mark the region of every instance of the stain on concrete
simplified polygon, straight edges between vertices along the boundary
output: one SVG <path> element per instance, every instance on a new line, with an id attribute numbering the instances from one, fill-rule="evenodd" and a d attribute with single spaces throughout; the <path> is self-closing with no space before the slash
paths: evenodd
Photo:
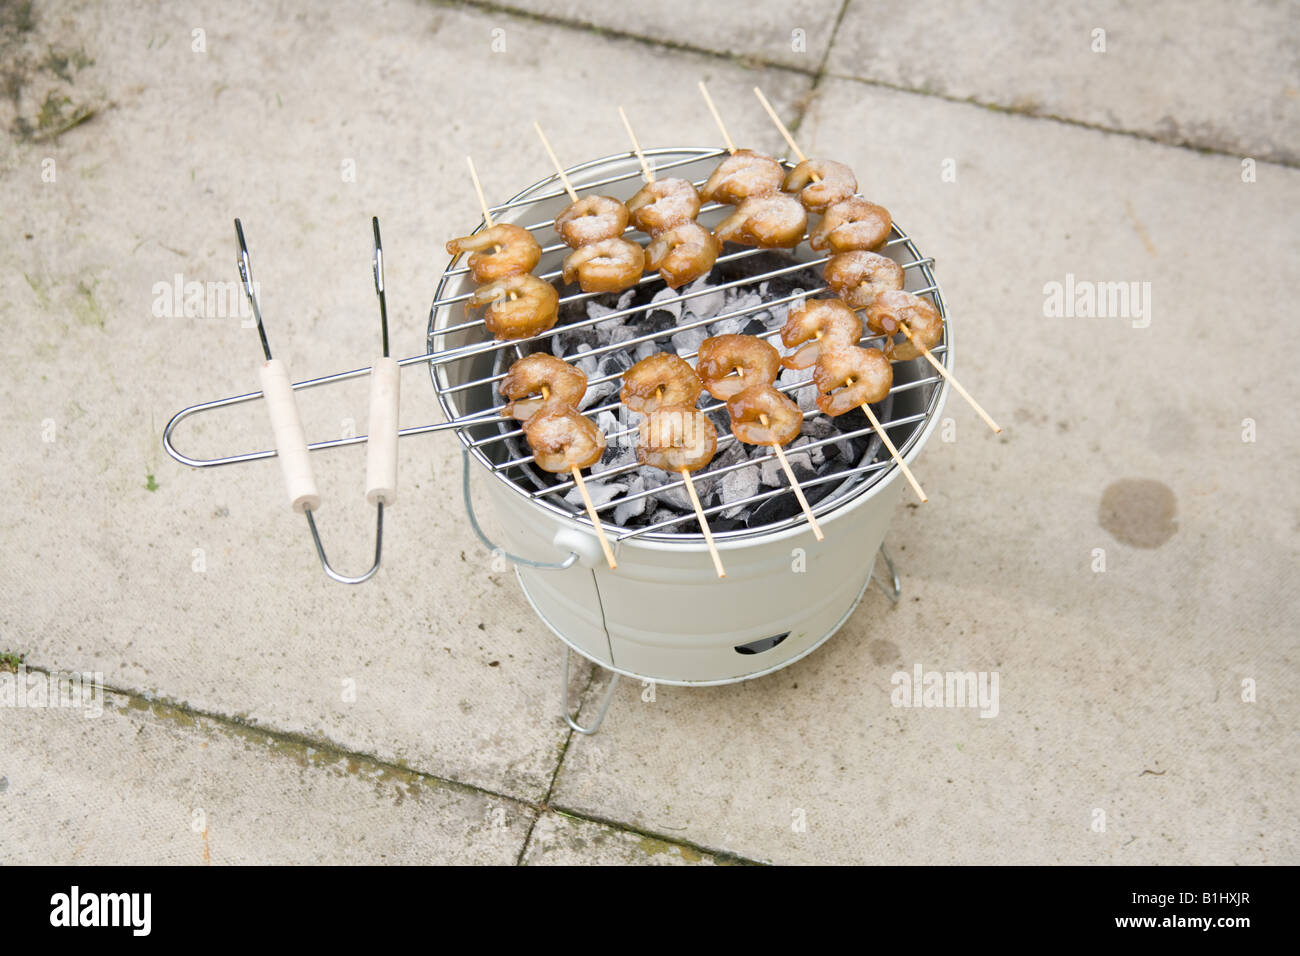
<path id="1" fill-rule="evenodd" d="M 901 652 L 897 645 L 891 641 L 882 638 L 871 641 L 866 647 L 874 663 L 878 665 L 884 665 L 896 662 L 901 659 Z"/>
<path id="2" fill-rule="evenodd" d="M 1137 548 L 1152 549 L 1162 546 L 1177 532 L 1177 500 L 1172 490 L 1161 482 L 1149 479 L 1126 478 L 1112 483 L 1104 490 L 1099 508 L 1098 520 L 1101 526 L 1120 542 Z"/>

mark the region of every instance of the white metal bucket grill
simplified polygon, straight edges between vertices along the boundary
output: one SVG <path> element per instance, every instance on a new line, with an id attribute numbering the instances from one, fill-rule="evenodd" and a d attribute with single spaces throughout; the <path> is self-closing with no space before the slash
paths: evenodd
<path id="1" fill-rule="evenodd" d="M 513 356 L 568 331 L 646 314 L 666 304 L 663 300 L 569 323 L 523 341 L 488 341 L 482 319 L 453 322 L 451 310 L 470 295 L 450 284 L 469 286 L 468 268 L 447 266 L 439 282 L 430 313 L 427 353 L 398 361 L 399 367 L 427 363 L 446 421 L 399 429 L 401 438 L 454 430 L 463 446 L 465 503 L 473 531 L 492 548 L 478 524 L 470 499 L 470 456 L 492 473 L 491 492 L 510 544 L 524 555 L 510 554 L 525 595 L 545 624 L 564 641 L 565 719 L 576 731 L 593 734 L 605 716 L 619 673 L 669 684 L 700 685 L 728 683 L 765 675 L 804 657 L 825 642 L 847 620 L 873 578 L 877 548 L 891 572 L 881 588 L 895 601 L 902 586 L 881 543 L 903 486 L 870 427 L 842 431 L 799 447 L 800 451 L 856 438 L 868 439 L 866 454 L 849 467 L 835 466 L 801 483 L 810 490 L 837 483 L 814 507 L 826 534 L 823 542 L 805 541 L 807 518 L 793 509 L 789 518 L 717 534 L 729 571 L 726 582 L 715 579 L 691 513 L 631 529 L 607 520 L 618 504 L 682 486 L 680 479 L 644 491 L 619 494 L 599 505 L 605 526 L 620 544 L 619 570 L 609 571 L 595 549 L 594 527 L 584 511 L 561 497 L 574 485 L 569 479 L 541 488 L 525 486 L 530 455 L 507 454 L 520 433 L 514 421 L 502 419 L 496 385 Z M 911 460 L 932 432 L 948 386 L 919 358 L 894 365 L 894 387 L 877 409 L 883 426 L 894 431 L 900 455 Z M 931 261 L 896 224 L 886 248 L 903 267 L 913 293 L 929 296 L 945 321 L 942 342 L 931 351 L 946 369 L 952 365 L 951 332 Z M 567 681 L 570 648 L 615 673 L 592 724 L 581 727 L 569 712 Z M 566 172 L 582 191 L 623 184 L 617 193 L 626 198 L 639 187 L 641 171 L 633 153 L 623 153 L 577 165 Z M 276 457 L 275 449 L 200 460 L 181 453 L 173 444 L 174 429 L 193 415 L 264 398 L 260 391 L 197 404 L 178 412 L 164 428 L 163 447 L 178 462 L 203 468 Z M 499 222 L 568 202 L 554 175 L 492 209 Z M 659 173 L 696 165 L 705 173 L 725 151 L 699 148 L 664 148 L 645 151 Z M 826 291 L 817 285 L 800 293 L 644 334 L 637 340 L 650 342 L 730 316 L 747 315 Z M 787 266 L 748 273 L 730 284 L 747 286 L 822 265 L 827 257 L 799 259 L 803 245 Z M 787 485 L 705 508 L 708 516 L 738 506 L 753 508 L 790 493 Z M 369 366 L 291 384 L 296 392 L 369 375 Z M 795 581 L 789 565 L 790 543 L 808 543 L 806 579 Z M 770 453 L 697 473 L 711 478 L 774 460 Z M 547 270 L 568 248 L 555 242 L 545 246 L 539 274 L 553 280 L 559 273 Z M 719 264 L 743 263 L 769 252 L 743 248 L 718 257 Z M 366 435 L 310 443 L 312 451 L 365 443 Z M 599 471 L 592 483 L 616 477 L 638 466 L 628 465 Z M 678 292 L 675 302 L 718 292 L 719 286 Z M 584 410 L 590 416 L 621 409 L 612 400 Z M 562 307 L 597 297 L 591 293 L 562 296 Z M 642 277 L 639 287 L 663 287 L 657 274 Z M 528 224 L 532 232 L 551 228 L 554 218 Z M 703 207 L 702 220 L 723 210 L 717 204 Z M 719 430 L 720 449 L 734 440 L 728 431 Z M 632 434 L 627 427 L 608 434 L 614 441 Z M 622 377 L 611 374 L 589 379 L 597 385 Z M 382 288 L 376 233 L 376 287 Z M 809 385 L 777 385 L 787 393 Z M 629 348 L 626 340 L 601 351 Z"/>
<path id="2" fill-rule="evenodd" d="M 799 260 L 696 292 L 680 290 L 676 296 L 561 325 L 533 337 L 511 341 L 489 340 L 482 319 L 452 322 L 452 307 L 464 302 L 473 290 L 445 295 L 451 282 L 471 283 L 468 267 L 449 265 L 438 284 L 429 320 L 430 374 L 442 408 L 467 450 L 499 479 L 540 507 L 592 527 L 583 509 L 562 499 L 575 484 L 571 478 L 537 489 L 521 470 L 534 456 L 495 457 L 490 453 L 523 433 L 514 422 L 504 423 L 498 412 L 503 402 L 495 388 L 506 372 L 475 370 L 472 362 L 508 350 L 520 356 L 562 333 L 618 320 L 633 319 L 671 305 L 733 287 L 754 286 L 773 278 L 820 267 L 830 256 Z M 909 429 L 905 437 L 894 444 L 905 458 L 921 438 L 922 426 L 940 402 L 940 380 L 923 358 L 894 364 L 895 383 L 878 416 L 886 430 Z M 866 459 L 848 467 L 835 468 L 801 483 L 810 490 L 835 481 L 845 485 L 812 505 L 819 517 L 864 492 L 895 466 L 869 425 L 800 445 L 801 452 L 861 437 L 871 440 Z M 623 527 L 612 520 L 617 505 L 683 487 L 682 479 L 640 491 L 616 494 L 597 506 L 607 533 L 619 541 L 639 537 L 654 540 L 703 541 L 691 511 L 639 527 Z M 565 170 L 576 188 L 585 193 L 620 183 L 628 196 L 641 186 L 641 170 L 631 152 L 582 163 Z M 582 353 L 583 357 L 599 357 L 733 317 L 742 317 L 828 291 L 824 284 L 803 291 L 596 348 Z M 883 251 L 910 256 L 899 260 L 907 277 L 919 272 L 922 284 L 907 283 L 914 294 L 928 296 L 946 321 L 946 308 L 931 269 L 934 260 L 923 257 L 911 239 L 895 224 Z M 567 193 L 558 188 L 559 178 L 553 174 L 491 209 L 495 221 L 507 222 L 545 203 L 568 203 Z M 719 158 L 726 150 L 663 148 L 644 151 L 657 173 Z M 806 523 L 806 517 L 799 513 L 764 526 L 714 532 L 718 540 L 730 540 L 779 531 Z M 707 517 L 742 505 L 755 506 L 790 493 L 789 487 L 779 487 L 704 508 Z M 921 411 L 896 417 L 889 414 L 893 396 L 928 388 Z M 697 473 L 695 478 L 712 478 L 776 459 L 774 451 L 764 455 Z M 559 270 L 542 268 L 569 250 L 561 243 L 546 244 L 536 275 L 551 282 L 560 277 Z M 633 463 L 606 469 L 587 479 L 590 486 L 640 469 Z M 718 263 L 736 262 L 764 254 L 766 250 L 747 248 L 720 254 Z M 623 173 L 584 181 L 584 173 L 618 164 L 628 167 Z M 622 403 L 611 401 L 582 410 L 589 418 L 606 411 L 618 414 Z M 598 298 L 601 294 L 580 292 L 560 297 L 560 307 Z M 944 322 L 944 340 L 930 351 L 946 365 L 949 336 Z M 552 228 L 554 218 L 519 224 L 533 233 Z M 611 444 L 635 434 L 635 426 L 605 434 Z M 666 288 L 658 274 L 647 274 L 637 285 Z M 720 429 L 717 446 L 721 453 L 735 438 Z M 699 218 L 728 207 L 709 203 L 702 208 Z M 589 384 L 615 381 L 620 374 L 591 377 Z M 776 385 L 788 394 L 810 384 Z M 724 407 L 724 402 L 710 402 L 700 407 L 706 412 Z M 863 343 L 880 345 L 881 336 L 865 336 Z M 462 394 L 476 390 L 474 399 L 462 401 Z M 448 345 L 453 336 L 469 340 Z M 805 412 L 805 421 L 821 413 Z M 775 329 L 762 337 L 776 338 Z M 686 529 L 668 532 L 680 524 Z"/>

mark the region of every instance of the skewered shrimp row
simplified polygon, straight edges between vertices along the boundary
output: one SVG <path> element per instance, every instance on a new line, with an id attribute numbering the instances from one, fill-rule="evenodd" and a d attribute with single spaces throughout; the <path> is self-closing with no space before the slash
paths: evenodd
<path id="1" fill-rule="evenodd" d="M 725 158 L 705 183 L 700 196 L 705 200 L 735 205 L 736 209 L 713 229 L 713 233 L 717 240 L 765 248 L 794 248 L 802 240 L 807 224 L 807 211 L 793 196 L 781 191 L 785 170 L 775 158 L 741 148 Z"/>
<path id="2" fill-rule="evenodd" d="M 802 425 L 802 413 L 796 404 L 774 387 L 781 365 L 779 352 L 771 345 L 757 336 L 731 334 L 707 338 L 700 346 L 697 369 L 706 389 L 716 398 L 724 400 L 731 419 L 733 436 L 747 444 L 777 446 L 788 444 L 799 435 Z"/>
<path id="3" fill-rule="evenodd" d="M 528 231 L 516 225 L 503 223 L 493 224 L 489 223 L 488 227 L 475 234 L 450 240 L 446 245 L 447 253 L 454 256 L 470 253 L 467 265 L 472 277 L 480 285 L 466 301 L 466 310 L 484 308 L 483 323 L 494 338 L 506 340 L 532 337 L 553 327 L 558 317 L 558 294 L 552 285 L 530 273 L 541 258 L 541 248 Z"/>
<path id="4" fill-rule="evenodd" d="M 658 270 L 668 287 L 675 289 L 709 272 L 720 250 L 720 244 L 712 232 L 695 221 L 701 206 L 701 196 L 690 181 L 679 178 L 651 180 L 629 200 L 627 205 L 633 225 L 650 235 L 651 241 L 645 249 L 645 267 L 648 272 Z"/>
<path id="5" fill-rule="evenodd" d="M 590 293 L 616 292 L 629 288 L 639 280 L 645 267 L 645 253 L 638 244 L 622 237 L 630 218 L 628 206 L 616 199 L 606 196 L 587 196 L 574 201 L 555 218 L 554 227 L 562 240 L 574 250 L 562 262 L 562 278 L 567 283 L 577 281 L 582 291 Z"/>
<path id="6" fill-rule="evenodd" d="M 695 472 L 707 466 L 716 452 L 717 437 L 715 429 L 705 414 L 695 407 L 703 388 L 701 379 L 686 361 L 671 353 L 657 353 L 638 362 L 624 373 L 620 398 L 626 407 L 645 415 L 638 427 L 637 459 L 640 463 L 672 472 Z"/>
<path id="7" fill-rule="evenodd" d="M 882 354 L 891 361 L 904 361 L 918 357 L 942 339 L 942 319 L 931 303 L 904 290 L 903 269 L 894 261 L 874 251 L 885 242 L 892 228 L 892 218 L 886 208 L 856 196 L 857 182 L 850 168 L 835 161 L 809 158 L 800 162 L 784 179 L 783 189 L 797 194 L 804 207 L 823 216 L 809 237 L 810 247 L 833 252 L 823 270 L 828 287 L 840 298 L 812 303 L 814 311 L 833 312 L 840 317 L 826 326 L 827 342 L 813 341 L 787 360 L 788 367 L 803 368 L 816 362 L 819 351 L 839 339 L 848 325 L 847 311 L 864 310 L 869 331 L 887 337 Z M 802 332 L 793 329 L 787 346 L 806 342 L 814 335 L 808 313 L 802 314 Z M 894 342 L 898 331 L 906 332 L 906 342 Z"/>
<path id="8" fill-rule="evenodd" d="M 522 422 L 524 436 L 534 453 L 535 461 L 539 468 L 552 473 L 570 472 L 590 466 L 600 460 L 606 447 L 606 438 L 592 421 L 578 411 L 577 404 L 587 390 L 587 377 L 581 370 L 550 354 L 538 352 L 525 356 L 514 363 L 498 387 L 501 394 L 510 400 L 501 413 Z"/>
<path id="9" fill-rule="evenodd" d="M 879 349 L 859 347 L 863 326 L 857 314 L 838 298 L 811 300 L 791 311 L 781 333 L 782 342 L 789 348 L 800 347 L 783 361 L 790 368 L 814 367 L 813 381 L 817 390 L 816 404 L 822 412 L 833 417 L 844 414 L 860 406 L 881 401 L 892 387 L 892 368 L 888 359 Z"/>

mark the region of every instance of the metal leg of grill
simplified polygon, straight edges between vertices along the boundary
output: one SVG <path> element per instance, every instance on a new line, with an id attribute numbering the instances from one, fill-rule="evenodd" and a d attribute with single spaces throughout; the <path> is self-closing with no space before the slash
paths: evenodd
<path id="1" fill-rule="evenodd" d="M 568 691 L 571 649 L 565 644 L 563 655 L 562 682 L 561 688 L 562 696 L 562 713 L 567 724 L 574 730 L 585 735 L 591 735 L 598 732 L 610 707 L 620 676 L 617 672 L 612 672 L 610 683 L 602 698 L 601 705 L 594 723 L 589 727 L 580 726 L 571 715 Z"/>
<path id="2" fill-rule="evenodd" d="M 901 594 L 901 581 L 892 558 L 882 544 L 877 555 L 883 558 L 888 569 L 889 575 L 889 583 L 888 587 L 876 573 L 873 561 L 872 579 L 880 589 L 892 603 L 897 603 Z"/>

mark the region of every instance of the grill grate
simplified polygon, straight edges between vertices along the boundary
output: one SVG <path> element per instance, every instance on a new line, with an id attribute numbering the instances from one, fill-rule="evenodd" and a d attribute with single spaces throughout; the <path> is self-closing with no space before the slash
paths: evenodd
<path id="1" fill-rule="evenodd" d="M 741 278 L 695 290 L 686 287 L 670 297 L 563 324 L 528 339 L 500 342 L 488 338 L 482 318 L 454 322 L 456 308 L 474 289 L 466 267 L 450 264 L 440 279 L 430 311 L 428 361 L 440 405 L 464 446 L 497 478 L 538 505 L 591 526 L 583 509 L 563 499 L 575 485 L 571 478 L 538 487 L 530 477 L 532 455 L 511 455 L 523 433 L 515 421 L 499 417 L 503 400 L 495 390 L 512 359 L 547 346 L 554 336 L 611 322 L 641 318 L 659 309 L 732 288 L 755 287 L 771 279 L 820 267 L 829 257 L 799 259 L 803 244 L 782 267 L 755 270 Z M 939 407 L 944 385 L 923 358 L 894 364 L 895 383 L 881 406 L 881 420 L 903 457 L 918 443 L 925 423 Z M 656 487 L 613 495 L 596 507 L 607 532 L 616 539 L 703 540 L 699 531 L 689 531 L 696 519 L 691 512 L 632 528 L 612 521 L 617 505 L 685 486 L 680 477 Z M 806 489 L 842 483 L 813 506 L 819 516 L 868 490 L 896 466 L 875 439 L 863 460 L 801 482 Z M 883 251 L 903 266 L 907 290 L 930 299 L 945 319 L 943 340 L 931 353 L 948 366 L 949 339 L 943 297 L 932 272 L 933 260 L 922 256 L 911 238 L 895 224 Z M 491 209 L 495 221 L 513 221 L 534 233 L 549 229 L 568 199 L 554 174 Z M 634 153 L 628 152 L 573 166 L 566 171 L 576 189 L 586 192 L 618 186 L 615 196 L 626 199 L 641 186 L 641 170 Z M 828 291 L 823 284 L 805 290 L 591 349 L 580 355 L 598 357 L 660 340 L 673 352 L 667 340 L 678 332 L 707 326 L 728 318 L 743 318 Z M 644 151 L 658 174 L 677 169 L 689 174 L 709 171 L 726 150 L 665 148 Z M 704 508 L 706 516 L 741 506 L 754 507 L 791 491 L 785 486 Z M 559 242 L 545 245 L 536 274 L 549 282 L 559 278 L 558 262 L 569 249 Z M 696 477 L 714 478 L 739 469 L 759 467 L 777 457 L 772 451 L 722 467 L 716 462 Z M 777 531 L 806 522 L 797 514 L 762 526 L 722 532 L 715 536 L 724 539 Z M 800 452 L 856 438 L 875 438 L 868 424 L 799 446 Z M 589 477 L 589 487 L 637 470 L 638 463 L 612 466 Z M 741 263 L 770 251 L 746 248 L 719 255 L 718 264 Z M 622 416 L 622 405 L 615 399 L 582 410 L 589 418 L 606 411 Z M 708 226 L 730 207 L 710 203 L 702 208 L 699 219 Z M 560 297 L 560 309 L 597 298 L 600 294 L 580 292 Z M 653 291 L 667 288 L 657 275 L 644 275 L 637 285 Z M 636 434 L 633 426 L 605 434 L 611 444 Z M 721 429 L 718 438 L 718 456 L 736 439 Z M 591 377 L 590 385 L 618 380 L 620 373 Z M 776 385 L 788 395 L 811 383 Z M 711 400 L 701 407 L 707 414 L 726 405 Z M 862 343 L 880 344 L 881 336 L 865 336 Z M 778 332 L 772 328 L 762 336 L 773 340 Z M 525 220 L 550 213 L 551 219 Z M 810 410 L 804 420 L 821 414 Z"/>

